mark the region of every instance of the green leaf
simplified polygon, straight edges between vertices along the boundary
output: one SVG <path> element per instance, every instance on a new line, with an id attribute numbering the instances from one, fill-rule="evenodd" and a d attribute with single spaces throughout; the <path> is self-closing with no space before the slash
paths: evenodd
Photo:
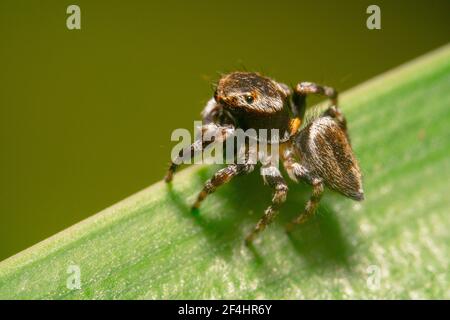
<path id="1" fill-rule="evenodd" d="M 276 221 L 260 236 L 252 247 L 246 247 L 243 240 L 270 202 L 271 191 L 263 185 L 257 173 L 236 179 L 208 198 L 197 215 L 188 208 L 205 181 L 217 167 L 197 166 L 184 170 L 175 176 L 172 188 L 160 182 L 44 241 L 0 263 L 0 298 L 54 299 L 203 298 L 450 298 L 449 263 L 450 198 L 448 194 L 450 165 L 449 157 L 450 141 L 450 45 L 428 55 L 367 82 L 342 95 L 341 108 L 347 116 L 354 149 L 364 173 L 365 202 L 357 203 L 328 191 L 324 197 L 317 214 L 308 224 L 297 228 L 289 237 L 284 231 L 284 225 L 301 211 L 310 192 L 309 186 L 291 184 L 287 202 Z M 81 289 L 69 289 L 66 282 L 74 277 L 69 268 L 72 264 L 80 268 Z"/>

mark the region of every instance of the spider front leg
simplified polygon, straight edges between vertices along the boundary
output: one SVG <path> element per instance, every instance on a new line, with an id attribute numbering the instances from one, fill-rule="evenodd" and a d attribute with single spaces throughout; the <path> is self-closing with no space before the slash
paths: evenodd
<path id="1" fill-rule="evenodd" d="M 165 177 L 165 182 L 170 182 L 173 178 L 174 173 L 178 167 L 182 162 L 185 156 L 189 154 L 191 160 L 195 155 L 203 151 L 203 149 L 209 145 L 214 142 L 223 142 L 234 133 L 234 128 L 230 126 L 220 126 L 213 123 L 202 125 L 200 138 L 195 141 L 194 143 L 189 146 L 182 149 L 176 158 L 172 160 L 171 164 Z"/>
<path id="2" fill-rule="evenodd" d="M 274 219 L 277 215 L 280 207 L 285 202 L 287 195 L 288 187 L 278 168 L 272 165 L 271 165 L 261 167 L 261 174 L 264 180 L 274 191 L 272 200 L 272 204 L 266 209 L 264 215 L 258 222 L 251 233 L 246 237 L 246 243 L 250 244 L 258 233 L 264 230 Z"/>
<path id="3" fill-rule="evenodd" d="M 217 104 L 214 98 L 211 98 L 207 103 L 201 113 L 202 117 L 202 120 L 204 124 L 210 124 L 208 123 L 216 122 L 218 115 L 221 111 L 221 107 L 217 105 Z"/>
<path id="4" fill-rule="evenodd" d="M 203 200 L 210 194 L 214 192 L 218 187 L 224 184 L 229 182 L 233 178 L 239 175 L 247 174 L 253 171 L 255 165 L 251 164 L 233 164 L 221 169 L 215 173 L 211 179 L 206 182 L 202 190 L 199 194 L 196 201 L 192 207 L 193 209 L 197 209 L 200 205 Z"/>

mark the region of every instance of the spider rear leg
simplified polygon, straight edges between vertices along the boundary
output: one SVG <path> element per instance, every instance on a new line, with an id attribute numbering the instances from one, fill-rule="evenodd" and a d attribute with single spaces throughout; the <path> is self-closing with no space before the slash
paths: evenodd
<path id="1" fill-rule="evenodd" d="M 320 85 L 315 83 L 309 82 L 300 82 L 294 89 L 294 98 L 304 101 L 307 95 L 315 94 L 316 95 L 321 95 L 325 96 L 330 99 L 332 105 L 337 105 L 338 96 L 338 92 L 334 88 Z"/>
<path id="2" fill-rule="evenodd" d="M 224 184 L 229 182 L 233 177 L 240 175 L 247 174 L 253 171 L 255 165 L 251 164 L 233 164 L 221 169 L 215 173 L 211 179 L 206 182 L 202 190 L 199 194 L 196 201 L 191 208 L 195 209 L 199 208 L 200 204 L 208 195 L 212 193 L 220 186 Z"/>
<path id="3" fill-rule="evenodd" d="M 313 180 L 309 171 L 306 167 L 300 164 L 295 157 L 291 146 L 282 151 L 284 152 L 282 154 L 283 165 L 287 172 L 289 176 L 293 181 L 298 182 L 301 180 L 303 180 L 312 185 Z"/>
<path id="4" fill-rule="evenodd" d="M 288 225 L 286 229 L 289 233 L 296 224 L 302 224 L 306 222 L 309 218 L 313 216 L 316 210 L 319 203 L 324 190 L 324 186 L 322 180 L 317 178 L 313 178 L 311 174 L 307 168 L 295 160 L 293 150 L 289 148 L 283 152 L 283 164 L 291 179 L 297 182 L 301 179 L 311 185 L 313 189 L 313 192 L 305 207 L 303 213 L 296 218 L 290 223 Z"/>
<path id="5" fill-rule="evenodd" d="M 291 232 L 295 225 L 302 224 L 309 220 L 315 213 L 323 193 L 324 189 L 323 182 L 319 179 L 314 179 L 312 185 L 313 190 L 310 198 L 307 203 L 303 212 L 297 218 L 293 219 L 291 223 L 288 224 L 286 228 L 287 232 Z"/>
<path id="6" fill-rule="evenodd" d="M 347 132 L 347 122 L 344 116 L 337 106 L 338 104 L 338 92 L 334 88 L 326 86 L 319 85 L 315 83 L 309 82 L 300 82 L 294 89 L 294 94 L 293 99 L 296 105 L 304 107 L 305 101 L 307 96 L 312 94 L 325 96 L 330 99 L 331 104 L 329 108 L 323 113 L 323 116 L 329 116 L 333 118 L 340 126 L 349 139 Z"/>
<path id="7" fill-rule="evenodd" d="M 347 122 L 345 117 L 338 107 L 335 105 L 331 105 L 323 114 L 323 116 L 329 116 L 335 120 L 339 125 L 346 135 L 348 140 L 349 140 L 349 136 L 347 132 Z"/>
<path id="8" fill-rule="evenodd" d="M 265 166 L 261 168 L 261 175 L 263 176 L 264 180 L 274 191 L 272 200 L 272 204 L 266 209 L 264 215 L 258 222 L 251 233 L 246 237 L 246 243 L 250 244 L 258 233 L 264 230 L 274 219 L 277 216 L 279 209 L 286 199 L 288 188 L 286 183 L 280 172 L 277 167 L 273 166 Z"/>

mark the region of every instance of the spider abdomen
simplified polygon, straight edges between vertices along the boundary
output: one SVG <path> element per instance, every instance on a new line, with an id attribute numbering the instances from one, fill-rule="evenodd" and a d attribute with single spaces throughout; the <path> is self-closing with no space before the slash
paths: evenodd
<path id="1" fill-rule="evenodd" d="M 358 201 L 364 198 L 361 173 L 358 163 L 354 155 L 350 144 L 345 133 L 335 120 L 328 116 L 324 116 L 316 119 L 305 127 L 295 138 L 295 144 L 298 149 L 301 160 L 301 164 L 309 170 L 312 177 L 321 179 L 330 188 L 348 197 Z"/>

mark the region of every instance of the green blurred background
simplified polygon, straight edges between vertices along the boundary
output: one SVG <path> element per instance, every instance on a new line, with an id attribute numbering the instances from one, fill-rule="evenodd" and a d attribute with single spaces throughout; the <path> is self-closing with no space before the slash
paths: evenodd
<path id="1" fill-rule="evenodd" d="M 192 120 L 199 120 L 199 112 L 212 93 L 211 85 L 220 73 L 237 69 L 256 70 L 290 84 L 305 80 L 327 83 L 342 91 L 378 74 L 448 42 L 450 33 L 450 1 L 275 1 L 39 1 L 1 0 L 0 5 L 0 162 L 0 261 L 5 258 L 83 219 L 162 178 L 168 163 L 171 148 L 170 135 L 174 128 L 192 128 Z M 377 3 L 381 8 L 382 30 L 367 30 L 366 25 L 366 7 Z M 66 8 L 70 3 L 81 6 L 81 30 L 66 29 Z"/>

